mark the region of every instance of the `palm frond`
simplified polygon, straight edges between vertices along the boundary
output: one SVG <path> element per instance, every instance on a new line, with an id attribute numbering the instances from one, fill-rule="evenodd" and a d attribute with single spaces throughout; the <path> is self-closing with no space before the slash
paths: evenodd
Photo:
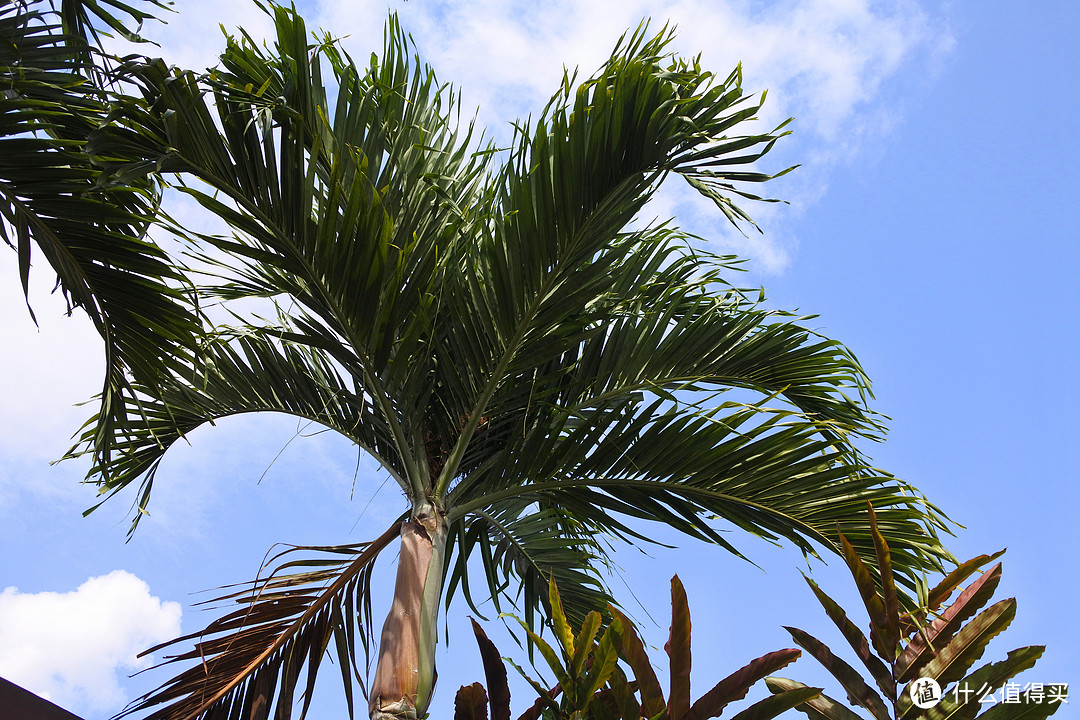
<path id="1" fill-rule="evenodd" d="M 669 173 L 690 175 L 727 161 L 736 169 L 765 153 L 778 134 L 727 137 L 744 120 L 752 118 L 759 107 L 742 90 L 738 73 L 719 83 L 697 65 L 667 54 L 670 31 L 648 39 L 644 25 L 620 46 L 596 76 L 572 90 L 569 76 L 538 120 L 518 127 L 515 145 L 498 181 L 496 212 L 464 264 L 455 284 L 444 293 L 443 306 L 453 315 L 435 346 L 446 358 L 440 360 L 440 385 L 451 396 L 447 401 L 466 422 L 440 478 L 440 491 L 448 488 L 481 417 L 491 416 L 501 387 L 518 385 L 587 337 L 599 333 L 617 316 L 633 311 L 627 307 L 670 259 L 675 248 L 657 240 L 658 232 L 628 233 L 626 229 Z M 714 187 L 710 191 L 733 220 L 739 222 L 732 202 Z M 767 174 L 731 176 L 711 168 L 728 180 L 758 182 L 769 178 Z M 461 379 L 452 370 L 466 363 L 481 370 Z M 729 157 L 734 147 L 752 153 L 742 158 Z"/>
<path id="2" fill-rule="evenodd" d="M 29 302 L 29 278 L 35 255 L 46 260 L 70 306 L 84 310 L 105 342 L 106 369 L 95 449 L 104 453 L 115 427 L 126 424 L 120 395 L 128 390 L 129 375 L 150 386 L 168 371 L 190 360 L 198 331 L 197 312 L 184 275 L 148 235 L 161 197 L 155 180 L 144 178 L 132 183 L 112 181 L 86 150 L 87 138 L 108 119 L 109 104 L 119 93 L 111 85 L 123 77 L 113 64 L 86 40 L 97 32 L 94 18 L 120 28 L 122 21 L 95 2 L 67 0 L 59 13 L 40 2 L 3 2 L 0 6 L 0 144 L 0 237 L 18 252 L 21 284 Z M 134 6 L 106 1 L 136 21 L 150 16 Z"/>
<path id="3" fill-rule="evenodd" d="M 904 483 L 870 466 L 859 443 L 882 436 L 882 420 L 867 407 L 870 383 L 850 351 L 806 327 L 807 319 L 769 310 L 724 280 L 734 260 L 709 256 L 670 224 L 637 225 L 636 218 L 664 180 L 681 175 L 741 229 L 753 224 L 736 202 L 762 199 L 749 188 L 774 176 L 755 167 L 784 131 L 746 132 L 764 100 L 744 94 L 738 69 L 723 80 L 668 52 L 669 31 L 650 37 L 644 26 L 628 36 L 594 77 L 575 87 L 570 75 L 539 118 L 519 126 L 505 160 L 457 117 L 458 97 L 418 60 L 395 17 L 390 17 L 383 54 L 361 69 L 326 36 L 310 36 L 297 12 L 266 2 L 278 33 L 270 50 L 245 35 L 230 38 L 218 67 L 201 76 L 137 58 L 122 71 L 138 81 L 142 97 L 116 99 L 110 121 L 94 132 L 86 150 L 112 183 L 145 188 L 166 181 L 230 226 L 229 235 L 198 235 L 172 223 L 169 228 L 191 243 L 199 299 L 219 301 L 230 311 L 254 300 L 279 311 L 269 320 L 235 309 L 239 320 L 208 331 L 197 353 L 173 355 L 152 381 L 131 386 L 116 405 L 119 423 L 101 413 L 88 424 L 80 449 L 100 449 L 91 473 L 110 494 L 137 482 L 143 510 L 164 452 L 193 427 L 236 413 L 276 410 L 307 418 L 345 434 L 384 465 L 417 507 L 446 521 L 445 603 L 460 589 L 475 609 L 467 558 L 478 556 L 492 600 L 516 603 L 533 627 L 548 611 L 545 589 L 555 576 L 568 614 L 578 619 L 612 601 L 599 575 L 614 541 L 644 541 L 643 521 L 660 522 L 739 554 L 724 524 L 774 542 L 790 542 L 809 554 L 836 549 L 840 531 L 871 561 L 875 542 L 863 515 L 872 500 L 900 579 L 909 581 L 948 556 L 937 535 L 948 523 Z M 154 717 L 279 711 L 287 716 L 306 656 L 309 687 L 329 637 L 351 620 L 342 603 L 362 592 L 364 565 L 345 572 L 328 595 L 286 575 L 238 594 L 246 609 L 226 616 L 186 659 L 214 655 L 209 674 L 195 667 L 141 701 L 140 708 L 170 703 Z M 424 585 L 424 601 L 438 598 L 438 587 Z"/>
<path id="4" fill-rule="evenodd" d="M 469 584 L 468 563 L 470 557 L 479 557 L 485 580 L 483 599 L 490 598 L 497 613 L 504 613 L 504 600 L 523 614 L 527 624 L 538 632 L 540 619 L 550 615 L 546 591 L 552 577 L 564 589 L 563 602 L 567 616 L 578 625 L 590 611 L 602 609 L 615 602 L 598 572 L 607 550 L 587 527 L 559 508 L 536 502 L 531 498 L 514 498 L 471 513 L 453 526 L 458 530 L 448 538 L 448 571 L 446 601 L 448 606 L 459 587 L 473 611 L 482 617 Z"/>
<path id="5" fill-rule="evenodd" d="M 239 267 L 209 292 L 224 298 L 287 297 L 306 317 L 293 328 L 292 341 L 339 348 L 337 360 L 345 364 L 389 422 L 413 488 L 427 478 L 426 458 L 416 454 L 427 420 L 432 369 L 431 339 L 440 309 L 443 275 L 457 271 L 450 246 L 469 234 L 464 231 L 485 217 L 480 194 L 489 156 L 476 150 L 471 131 L 452 122 L 456 98 L 430 71 L 411 60 L 409 43 L 393 18 L 390 22 L 384 56 L 363 73 L 329 39 L 312 45 L 296 11 L 271 6 L 278 31 L 274 52 L 267 54 L 246 37 L 230 39 L 220 67 L 201 79 L 190 73 L 172 73 L 161 64 L 144 64 L 132 70 L 142 81 L 148 105 L 128 104 L 127 127 L 109 128 L 95 136 L 96 153 L 151 158 L 143 164 L 120 163 L 111 168 L 120 175 L 160 169 L 198 179 L 208 190 L 187 183 L 181 188 L 234 228 L 234 236 L 198 238 L 231 258 L 223 267 Z M 337 96 L 333 102 L 322 77 L 322 58 L 329 63 Z"/>
<path id="6" fill-rule="evenodd" d="M 327 359 L 302 345 L 276 341 L 257 334 L 222 335 L 201 350 L 202 362 L 183 376 L 126 399 L 125 417 L 131 420 L 117 432 L 108 462 L 99 460 L 89 473 L 99 478 L 100 493 L 111 496 L 134 482 L 139 484 L 139 497 L 130 531 L 134 530 L 147 508 L 160 461 L 173 444 L 198 427 L 225 417 L 256 412 L 281 412 L 316 422 L 345 436 L 381 462 L 404 485 L 404 472 L 388 427 L 367 396 L 353 388 Z M 75 455 L 91 450 L 95 441 L 95 418 L 90 420 L 78 446 L 68 454 Z"/>
<path id="7" fill-rule="evenodd" d="M 374 542 L 332 547 L 294 547 L 278 554 L 271 562 L 276 564 L 269 574 L 209 602 L 240 606 L 208 625 L 205 629 L 149 649 L 143 655 L 196 640 L 193 648 L 167 658 L 162 665 L 195 660 L 200 662 L 131 704 L 121 715 L 129 715 L 169 702 L 166 706 L 144 716 L 148 720 L 213 720 L 240 717 L 256 720 L 291 717 L 294 702 L 303 701 L 301 714 L 306 714 L 317 672 L 325 654 L 336 653 L 351 717 L 354 683 L 363 688 L 363 673 L 356 663 L 361 652 L 368 657 L 372 635 L 370 596 L 371 573 L 379 553 L 399 535 L 398 522 Z"/>
<path id="8" fill-rule="evenodd" d="M 61 0 L 61 14 L 64 29 L 69 38 L 85 43 L 92 43 L 100 47 L 102 35 L 109 35 L 110 30 L 126 40 L 133 42 L 146 42 L 138 33 L 146 20 L 160 20 L 155 13 L 169 9 L 172 2 L 168 0 L 128 0 Z M 100 22 L 105 24 L 108 30 L 99 26 Z M 149 6 L 150 10 L 142 10 L 142 6 Z M 135 27 L 128 27 L 134 21 Z"/>
<path id="9" fill-rule="evenodd" d="M 616 407 L 610 404 L 547 418 L 544 426 L 505 447 L 499 457 L 455 489 L 453 517 L 513 497 L 551 504 L 592 532 L 632 541 L 642 539 L 617 518 L 662 522 L 694 537 L 742 554 L 718 529 L 723 522 L 773 542 L 783 539 L 814 555 L 821 546 L 839 553 L 838 529 L 852 539 L 863 556 L 872 556 L 874 549 L 864 510 L 868 499 L 878 508 L 879 522 L 887 527 L 897 565 L 904 568 L 903 582 L 912 588 L 922 569 L 937 568 L 947 557 L 935 533 L 948 527 L 939 512 L 928 506 L 903 483 L 865 464 L 860 456 L 824 436 L 819 426 L 794 410 L 729 402 L 701 411 L 662 397 L 645 405 L 630 401 Z"/>

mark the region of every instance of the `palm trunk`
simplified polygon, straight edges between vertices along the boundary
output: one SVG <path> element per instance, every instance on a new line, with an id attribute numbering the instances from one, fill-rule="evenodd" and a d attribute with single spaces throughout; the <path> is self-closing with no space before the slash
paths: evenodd
<path id="1" fill-rule="evenodd" d="M 435 680 L 434 654 L 438 608 L 441 593 L 443 557 L 448 529 L 440 514 L 429 505 L 419 511 L 414 511 L 413 518 L 402 526 L 400 555 L 393 603 L 382 629 L 375 675 L 369 694 L 369 711 L 371 720 L 402 720 L 423 717 L 429 703 Z"/>

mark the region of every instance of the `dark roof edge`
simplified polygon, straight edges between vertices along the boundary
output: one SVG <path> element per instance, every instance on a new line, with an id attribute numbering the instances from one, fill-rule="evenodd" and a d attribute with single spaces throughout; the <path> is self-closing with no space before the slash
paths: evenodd
<path id="1" fill-rule="evenodd" d="M 84 720 L 78 716 L 5 679 L 0 676 L 0 708 L 4 709 L 3 717 L 7 720 Z"/>

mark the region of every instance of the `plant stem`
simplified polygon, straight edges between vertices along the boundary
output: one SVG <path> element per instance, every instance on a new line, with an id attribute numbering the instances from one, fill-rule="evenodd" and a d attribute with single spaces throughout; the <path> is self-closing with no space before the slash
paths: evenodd
<path id="1" fill-rule="evenodd" d="M 401 548 L 392 607 L 383 625 L 375 674 L 369 696 L 369 711 L 371 720 L 411 720 L 424 715 L 434 687 L 436 630 L 447 528 L 444 518 L 432 505 L 424 502 L 401 528 Z"/>

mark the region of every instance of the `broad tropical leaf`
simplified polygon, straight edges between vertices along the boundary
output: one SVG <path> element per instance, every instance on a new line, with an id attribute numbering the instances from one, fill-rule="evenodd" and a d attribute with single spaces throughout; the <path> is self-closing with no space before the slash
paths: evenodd
<path id="1" fill-rule="evenodd" d="M 819 696 L 820 692 L 818 688 L 806 687 L 791 690 L 773 695 L 757 702 L 733 716 L 733 720 L 770 720 L 790 710 Z"/>
<path id="2" fill-rule="evenodd" d="M 510 720 L 510 694 L 505 667 L 500 658 L 499 652 L 483 631 L 481 627 L 476 621 L 472 620 L 472 627 L 480 650 L 484 668 L 486 686 L 488 690 L 484 695 L 485 701 L 489 703 L 491 711 L 490 716 L 491 720 Z"/>
<path id="3" fill-rule="evenodd" d="M 488 698 L 483 685 L 478 682 L 471 685 L 460 688 L 455 697 L 455 705 L 454 720 L 488 720 L 487 706 Z"/>
<path id="4" fill-rule="evenodd" d="M 974 718 L 983 708 L 980 702 L 979 691 L 985 689 L 992 694 L 1017 674 L 1033 666 L 1045 648 L 1037 646 L 1016 649 L 1009 653 L 1005 660 L 985 665 L 964 678 L 960 683 L 975 692 L 961 700 L 959 694 L 946 692 L 942 702 L 925 713 L 928 720 L 960 720 L 964 718 Z"/>
<path id="5" fill-rule="evenodd" d="M 919 630 L 907 645 L 895 663 L 898 681 L 910 680 L 919 669 L 945 645 L 960 628 L 962 624 L 989 601 L 997 587 L 1001 576 L 1001 564 L 998 563 L 968 586 L 953 603 L 927 626 Z"/>
<path id="6" fill-rule="evenodd" d="M 852 703 L 867 709 L 876 720 L 890 720 L 889 708 L 880 696 L 872 689 L 852 666 L 833 654 L 826 645 L 812 636 L 796 628 L 786 628 L 798 645 L 803 648 L 829 671 L 843 687 Z"/>
<path id="7" fill-rule="evenodd" d="M 706 720 L 710 718 L 719 717 L 723 709 L 729 704 L 745 697 L 751 686 L 772 673 L 795 661 L 801 654 L 797 649 L 787 649 L 772 652 L 756 659 L 718 683 L 691 706 L 689 713 L 685 716 L 685 720 Z M 805 702 L 805 696 L 792 695 L 800 698 L 799 702 Z"/>
<path id="8" fill-rule="evenodd" d="M 817 697 L 804 702 L 796 707 L 811 720 L 864 720 L 845 705 L 822 693 Z M 801 683 L 783 678 L 766 678 L 767 688 L 774 692 L 788 692 L 808 687 Z"/>
<path id="9" fill-rule="evenodd" d="M 980 556 L 958 566 L 931 589 L 920 591 L 923 606 L 902 613 L 891 577 L 889 545 L 877 524 L 877 513 L 870 508 L 870 531 L 875 541 L 881 587 L 877 587 L 869 570 L 842 536 L 847 561 L 870 619 L 871 644 L 848 617 L 847 613 L 811 580 L 808 584 L 885 696 L 884 701 L 855 669 L 818 640 L 802 630 L 786 628 L 800 646 L 823 665 L 843 687 L 852 706 L 865 708 L 875 720 L 965 720 L 1021 717 L 1046 718 L 1058 708 L 1040 705 L 1027 693 L 978 715 L 987 706 L 979 701 L 978 692 L 998 690 L 1019 673 L 1033 666 L 1044 650 L 1040 645 L 1012 650 L 1004 661 L 989 663 L 968 674 L 992 638 L 1007 628 L 1016 612 L 1015 599 L 1002 600 L 975 615 L 990 600 L 1002 574 L 1000 562 L 982 574 L 928 624 L 925 619 L 947 601 L 955 589 L 978 568 L 1002 554 Z M 824 694 L 797 707 L 812 720 L 855 720 L 861 716 Z M 917 681 L 933 679 L 944 692 L 929 708 L 916 706 L 913 693 L 922 691 Z M 790 692 L 802 687 L 798 682 L 770 677 L 766 683 L 772 692 Z"/>
<path id="10" fill-rule="evenodd" d="M 960 680 L 971 666 L 982 656 L 986 646 L 992 638 L 1006 629 L 1015 616 L 1016 604 L 1015 599 L 1006 599 L 996 603 L 980 613 L 962 628 L 948 643 L 935 651 L 933 659 L 920 670 L 920 677 L 932 677 L 942 684 Z"/>
<path id="11" fill-rule="evenodd" d="M 952 594 L 955 589 L 981 567 L 1003 555 L 1005 551 L 1001 550 L 991 555 L 982 555 L 960 564 L 932 589 L 927 594 L 927 606 L 929 610 L 936 611 Z"/>
<path id="12" fill-rule="evenodd" d="M 790 664 L 801 654 L 797 649 L 786 649 L 759 657 L 718 683 L 691 706 L 689 692 L 690 616 L 685 592 L 677 576 L 672 578 L 672 628 L 666 649 L 669 657 L 671 692 L 667 700 L 635 628 L 614 608 L 610 608 L 614 619 L 597 640 L 601 616 L 592 612 L 576 633 L 560 610 L 562 603 L 556 582 L 549 581 L 549 597 L 557 649 L 531 631 L 523 620 L 530 644 L 535 646 L 559 682 L 551 691 L 524 673 L 540 699 L 518 720 L 535 720 L 541 715 L 559 720 L 580 720 L 585 717 L 600 720 L 639 720 L 645 717 L 667 720 L 705 720 L 718 717 L 726 706 L 745 697 L 752 686 L 771 672 Z M 769 720 L 818 696 L 819 689 L 797 686 L 752 704 L 736 716 L 749 720 Z M 509 689 L 497 651 L 474 621 L 474 629 L 482 654 L 491 695 L 507 699 L 499 704 L 509 718 Z M 479 694 L 473 685 L 459 689 L 457 707 L 473 707 Z M 620 661 L 629 666 L 630 679 L 620 666 Z M 492 702 L 492 718 L 501 717 Z"/>
<path id="13" fill-rule="evenodd" d="M 830 618 L 836 625 L 885 696 L 888 701 L 895 701 L 896 688 L 891 668 L 871 652 L 867 638 L 850 619 L 840 606 L 820 589 L 816 583 L 809 578 L 804 578 Z M 906 653 L 911 645 L 904 649 Z"/>

